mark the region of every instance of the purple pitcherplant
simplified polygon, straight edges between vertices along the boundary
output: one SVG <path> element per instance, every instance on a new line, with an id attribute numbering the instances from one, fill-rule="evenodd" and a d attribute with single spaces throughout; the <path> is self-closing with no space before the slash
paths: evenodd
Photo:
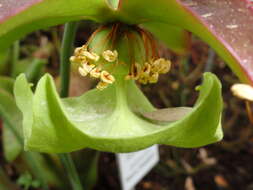
<path id="1" fill-rule="evenodd" d="M 157 82 L 159 74 L 169 72 L 170 62 L 157 56 L 153 36 L 162 41 L 171 49 L 178 53 L 185 54 L 189 49 L 191 32 L 199 37 L 213 48 L 243 82 L 253 86 L 253 2 L 246 0 L 73 0 L 0 0 L 0 50 L 4 50 L 14 41 L 33 31 L 43 28 L 78 20 L 92 20 L 101 24 L 101 28 L 96 31 L 88 43 L 77 49 L 71 59 L 73 63 L 79 64 L 79 71 L 84 76 L 88 75 L 101 79 L 97 89 L 91 90 L 80 97 L 61 99 L 57 93 L 51 75 L 45 75 L 38 83 L 35 93 L 31 91 L 30 86 L 24 75 L 19 76 L 16 81 L 14 90 L 18 106 L 23 114 L 23 124 L 26 149 L 45 152 L 68 152 L 88 147 L 103 151 L 120 152 L 127 152 L 139 150 L 155 144 L 164 144 L 182 147 L 197 147 L 218 141 L 222 138 L 221 123 L 222 103 L 220 82 L 212 73 L 206 73 L 202 84 L 199 89 L 200 93 L 199 98 L 193 108 L 171 108 L 160 110 L 155 109 L 136 86 L 134 80 L 146 83 Z"/>

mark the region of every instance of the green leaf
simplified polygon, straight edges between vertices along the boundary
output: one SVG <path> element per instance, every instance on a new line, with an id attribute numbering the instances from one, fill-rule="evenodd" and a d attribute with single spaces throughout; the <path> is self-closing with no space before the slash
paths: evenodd
<path id="1" fill-rule="evenodd" d="M 68 152 L 87 147 L 103 151 L 118 152 L 129 152 L 139 150 L 155 144 L 164 144 L 182 147 L 198 147 L 218 141 L 222 138 L 222 133 L 220 123 L 222 109 L 221 86 L 218 79 L 212 73 L 206 73 L 200 90 L 200 94 L 197 102 L 190 113 L 181 119 L 175 122 L 168 122 L 164 124 L 158 124 L 142 117 L 140 113 L 152 112 L 156 110 L 132 81 L 122 81 L 118 80 L 115 84 L 102 91 L 95 89 L 90 91 L 79 97 L 63 99 L 61 100 L 57 93 L 51 75 L 45 75 L 38 83 L 35 93 L 33 94 L 27 81 L 24 75 L 20 75 L 15 82 L 14 91 L 17 104 L 23 114 L 24 118 L 23 124 L 25 139 L 25 148 L 29 150 L 45 152 Z"/>
<path id="2" fill-rule="evenodd" d="M 13 94 L 13 91 L 14 79 L 10 78 L 11 77 L 0 76 L 0 89 L 4 90 L 11 94 Z"/>
<path id="3" fill-rule="evenodd" d="M 28 0 L 10 0 L 1 2 L 0 29 L 0 50 L 4 48 L 9 46 L 13 41 L 21 37 L 30 32 L 34 31 L 38 29 L 45 28 L 59 24 L 74 20 L 81 20 L 85 19 L 92 20 L 100 22 L 105 21 L 112 21 L 112 12 L 105 0 L 77 0 L 73 1 L 65 0 Z"/>
<path id="4" fill-rule="evenodd" d="M 0 75 L 6 74 L 8 70 L 8 66 L 7 64 L 9 56 L 9 49 L 7 48 L 0 51 Z"/>
<path id="5" fill-rule="evenodd" d="M 31 63 L 27 68 L 25 73 L 27 77 L 28 81 L 35 82 L 41 77 L 42 73 L 43 70 L 46 63 L 47 63 L 46 60 L 42 59 L 34 58 L 36 59 L 33 59 Z"/>
<path id="6" fill-rule="evenodd" d="M 0 50 L 4 49 L 10 45 L 14 40 L 19 38 L 30 32 L 43 28 L 74 20 L 89 19 L 106 23 L 115 21 L 119 21 L 129 24 L 141 24 L 155 34 L 157 38 L 162 40 L 169 46 L 179 52 L 187 50 L 187 36 L 184 30 L 192 32 L 201 38 L 213 47 L 218 53 L 229 65 L 234 72 L 244 81 L 253 84 L 253 59 L 252 52 L 253 44 L 252 29 L 253 20 L 251 2 L 239 0 L 235 0 L 231 3 L 226 0 L 220 0 L 217 4 L 216 0 L 203 1 L 195 0 L 172 0 L 168 1 L 162 0 L 119 0 L 78 0 L 74 1 L 60 0 L 56 1 L 46 0 L 31 0 L 27 1 L 23 0 L 11 0 L 2 2 L 0 21 Z"/>
<path id="7" fill-rule="evenodd" d="M 7 123 L 4 123 L 3 126 L 3 142 L 4 156 L 7 161 L 10 162 L 14 161 L 19 155 L 22 152 L 23 148 L 21 144 L 17 141 L 16 137 L 10 129 L 10 125 L 9 127 Z"/>
<path id="8" fill-rule="evenodd" d="M 0 21 L 0 51 L 6 48 L 14 41 L 33 31 L 43 28 L 56 25 L 75 20 L 93 20 L 97 22 L 109 23 L 117 20 L 121 20 L 117 10 L 119 2 L 119 0 L 77 0 L 73 1 L 63 0 L 54 1 L 48 0 L 11 0 L 2 2 Z M 161 35 L 157 33 L 157 29 L 148 24 L 144 24 L 148 29 L 149 27 L 154 34 L 158 34 L 158 38 L 164 40 L 168 45 L 173 50 L 179 53 L 183 53 L 189 49 L 189 42 L 184 40 L 188 38 L 189 34 L 183 30 L 175 27 L 166 25 L 167 32 Z"/>
<path id="9" fill-rule="evenodd" d="M 80 179 L 85 188 L 89 190 L 95 188 L 93 187 L 97 184 L 98 176 L 98 172 L 99 162 L 98 164 L 100 152 L 95 150 L 88 149 L 84 149 L 84 150 L 73 153 L 72 156 L 80 177 Z M 85 161 L 84 159 L 85 157 Z"/>
<path id="10" fill-rule="evenodd" d="M 21 137 L 23 136 L 22 131 L 22 115 L 17 106 L 13 97 L 10 92 L 5 91 L 4 89 L 0 89 L 0 117 L 3 121 L 3 140 L 4 156 L 7 161 L 12 162 L 23 152 L 22 154 L 27 163 L 30 167 L 34 175 L 40 179 L 41 173 L 45 176 L 47 181 L 51 184 L 59 186 L 63 183 L 59 179 L 54 170 L 56 168 L 51 166 L 44 157 L 38 153 L 24 152 L 23 151 L 23 141 Z M 35 166 L 34 161 L 35 159 L 39 166 Z M 44 172 L 38 172 L 37 167 Z"/>
<path id="11" fill-rule="evenodd" d="M 162 39 L 168 32 L 167 25 L 170 25 L 190 31 L 202 39 L 215 49 L 218 53 L 228 64 L 233 71 L 244 81 L 253 84 L 253 58 L 252 54 L 253 44 L 253 11 L 251 2 L 244 0 L 235 0 L 231 1 L 227 0 L 210 0 L 206 1 L 194 0 L 132 0 L 122 0 L 120 3 L 119 12 L 121 19 L 129 23 L 145 23 L 160 31 L 155 34 Z"/>
<path id="12" fill-rule="evenodd" d="M 0 118 L 2 118 L 4 122 L 3 127 L 3 141 L 4 155 L 6 160 L 10 162 L 11 162 L 16 159 L 17 156 L 21 153 L 22 149 L 23 149 L 21 144 L 18 140 L 14 132 L 20 135 L 22 135 L 22 131 L 21 124 L 22 116 L 15 103 L 15 101 L 12 95 L 6 91 L 2 89 L 0 89 Z M 9 122 L 6 121 L 8 120 Z"/>
<path id="13" fill-rule="evenodd" d="M 64 180 L 64 177 L 61 169 L 59 169 L 60 164 L 57 161 L 57 157 L 54 157 L 57 155 L 48 155 L 50 154 L 45 155 L 38 153 L 34 152 L 24 151 L 21 155 L 22 160 L 25 162 L 21 164 L 22 166 L 27 165 L 30 170 L 29 170 L 34 177 L 41 182 L 41 174 L 43 174 L 43 177 L 47 184 L 50 184 L 50 186 L 57 187 L 60 189 L 65 189 L 64 185 L 66 188 L 67 184 Z M 37 166 L 33 165 L 35 160 Z M 27 168 L 23 171 L 22 169 L 20 172 L 23 172 L 27 170 Z M 36 167 L 40 167 L 38 168 L 36 170 Z"/>
<path id="14" fill-rule="evenodd" d="M 173 50 L 175 52 L 179 54 L 183 54 L 187 53 L 190 49 L 191 40 L 191 36 L 190 33 L 180 28 L 175 26 L 162 23 L 150 22 L 146 23 L 143 23 L 142 26 L 146 29 L 152 33 L 160 40 L 169 48 Z"/>
<path id="15" fill-rule="evenodd" d="M 18 61 L 18 62 L 15 66 L 13 70 L 13 76 L 17 76 L 21 73 L 25 73 L 28 79 L 28 81 L 33 82 L 37 82 L 37 81 L 42 75 L 43 70 L 47 62 L 45 61 L 47 60 L 36 58 L 26 58 L 28 59 L 23 59 Z"/>

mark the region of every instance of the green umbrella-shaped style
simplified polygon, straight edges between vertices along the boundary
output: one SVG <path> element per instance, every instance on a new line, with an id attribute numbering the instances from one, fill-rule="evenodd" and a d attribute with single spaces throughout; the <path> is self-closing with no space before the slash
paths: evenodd
<path id="1" fill-rule="evenodd" d="M 148 101 L 132 80 L 126 80 L 119 76 L 122 70 L 118 70 L 115 75 L 115 82 L 103 90 L 96 89 L 89 91 L 80 97 L 60 99 L 55 88 L 52 77 L 48 75 L 42 77 L 33 93 L 24 75 L 19 76 L 16 81 L 14 90 L 18 106 L 23 114 L 23 124 L 26 149 L 44 152 L 68 152 L 87 147 L 103 151 L 120 152 L 128 152 L 138 150 L 156 144 L 164 144 L 182 147 L 197 147 L 218 141 L 222 138 L 221 123 L 222 102 L 221 93 L 221 86 L 217 78 L 211 73 L 204 74 L 202 85 L 198 88 L 200 92 L 199 97 L 193 108 L 174 108 L 159 110 L 155 109 Z M 14 40 L 34 30 L 70 21 L 87 19 L 99 22 L 103 25 L 110 23 L 121 23 L 128 26 L 138 25 L 145 30 L 152 32 L 154 36 L 163 41 L 172 49 L 180 53 L 187 51 L 189 39 L 189 32 L 194 33 L 213 47 L 228 64 L 241 80 L 253 84 L 253 58 L 251 54 L 253 47 L 252 27 L 253 19 L 251 3 L 243 0 L 211 0 L 207 1 L 199 0 L 110 0 L 78 0 L 74 1 L 60 0 L 26 0 L 16 1 L 12 0 L 2 2 L 0 21 L 0 48 L 4 49 Z M 130 49 L 122 42 L 115 46 L 119 56 L 119 61 L 123 60 L 128 64 L 123 48 Z M 96 48 L 92 49 L 97 53 Z"/>

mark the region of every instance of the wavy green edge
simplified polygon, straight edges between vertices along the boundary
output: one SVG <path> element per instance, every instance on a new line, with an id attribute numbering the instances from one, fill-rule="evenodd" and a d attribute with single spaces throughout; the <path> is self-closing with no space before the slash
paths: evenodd
<path id="1" fill-rule="evenodd" d="M 134 112 L 154 111 L 153 107 L 133 82 L 123 84 L 113 85 L 104 91 L 92 90 L 79 97 L 74 98 L 60 99 L 57 93 L 52 77 L 47 74 L 40 80 L 34 94 L 33 94 L 27 81 L 24 75 L 20 75 L 17 79 L 15 83 L 14 91 L 17 103 L 23 114 L 24 118 L 23 122 L 25 138 L 25 149 L 30 150 L 44 152 L 51 152 L 56 153 L 73 151 L 87 147 L 103 151 L 116 152 L 130 152 L 140 150 L 155 144 L 162 144 L 171 145 L 179 147 L 197 147 L 212 143 L 221 139 L 223 135 L 221 129 L 220 121 L 222 109 L 221 86 L 219 81 L 216 76 L 210 73 L 205 73 L 203 82 L 198 100 L 191 112 L 181 120 L 163 125 L 156 124 L 140 117 Z"/>

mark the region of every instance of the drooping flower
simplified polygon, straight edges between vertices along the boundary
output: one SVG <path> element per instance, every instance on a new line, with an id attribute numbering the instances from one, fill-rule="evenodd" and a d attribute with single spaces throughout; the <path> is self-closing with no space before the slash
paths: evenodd
<path id="1" fill-rule="evenodd" d="M 60 99 L 50 75 L 46 75 L 39 81 L 34 94 L 24 75 L 18 77 L 15 84 L 15 94 L 18 106 L 22 111 L 24 119 L 25 149 L 44 152 L 68 152 L 87 147 L 103 151 L 118 152 L 129 152 L 139 150 L 155 144 L 164 144 L 182 147 L 197 147 L 218 141 L 223 137 L 220 124 L 222 107 L 221 88 L 219 81 L 212 73 L 205 73 L 203 83 L 200 89 L 200 96 L 193 108 L 170 108 L 159 110 L 154 108 L 134 82 L 145 84 L 157 82 L 160 74 L 165 74 L 170 70 L 171 62 L 158 56 L 155 40 L 150 33 L 136 26 L 114 23 L 100 27 L 84 45 L 75 49 L 74 54 L 70 59 L 73 64 L 77 64 L 79 72 L 82 76 L 89 76 L 94 79 L 99 80 L 96 89 L 91 90 L 79 97 Z M 208 113 L 202 111 L 208 109 Z"/>

